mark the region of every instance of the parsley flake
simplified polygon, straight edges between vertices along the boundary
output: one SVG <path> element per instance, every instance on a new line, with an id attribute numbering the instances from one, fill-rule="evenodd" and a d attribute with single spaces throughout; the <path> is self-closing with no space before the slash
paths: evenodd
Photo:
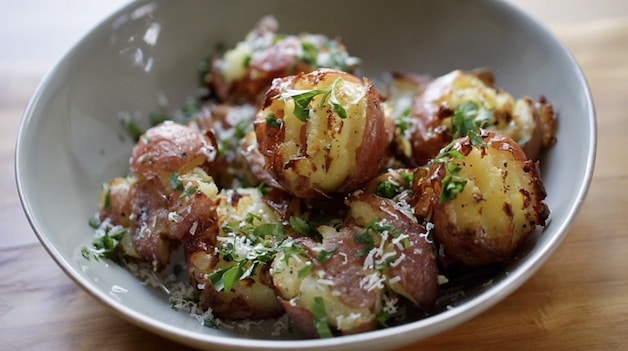
<path id="1" fill-rule="evenodd" d="M 326 314 L 324 299 L 319 296 L 315 296 L 312 308 L 313 320 L 313 324 L 317 332 L 321 338 L 329 338 L 334 336 L 329 325 L 327 321 L 327 312 Z"/>
<path id="2" fill-rule="evenodd" d="M 323 107 L 326 101 L 328 101 L 335 113 L 342 119 L 347 118 L 347 113 L 345 109 L 338 100 L 336 96 L 336 87 L 341 80 L 338 76 L 330 86 L 325 89 L 295 90 L 289 90 L 279 95 L 280 98 L 285 99 L 292 98 L 295 106 L 293 112 L 296 117 L 303 122 L 307 122 L 310 110 L 309 105 L 316 96 L 323 95 L 319 108 Z"/>

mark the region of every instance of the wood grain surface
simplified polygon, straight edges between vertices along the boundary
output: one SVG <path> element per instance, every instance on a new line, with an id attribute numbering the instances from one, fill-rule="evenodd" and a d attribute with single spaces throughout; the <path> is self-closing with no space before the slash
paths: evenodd
<path id="1" fill-rule="evenodd" d="M 397 351 L 426 350 L 620 350 L 628 347 L 628 227 L 628 163 L 627 158 L 628 138 L 622 134 L 628 131 L 628 3 L 621 0 L 548 1 L 541 0 L 512 0 L 514 4 L 536 17 L 560 38 L 573 53 L 583 70 L 591 87 L 597 112 L 599 137 L 596 167 L 593 180 L 586 200 L 567 236 L 558 249 L 529 281 L 497 305 L 466 323 Z M 96 301 L 66 276 L 38 242 L 23 213 L 16 189 L 13 163 L 16 137 L 22 113 L 38 82 L 67 49 L 98 21 L 125 1 L 58 1 L 25 0 L 1 2 L 0 15 L 6 18 L 0 26 L 0 350 L 189 350 L 187 348 L 130 324 Z M 74 15 L 63 21 L 58 20 L 69 7 Z"/>

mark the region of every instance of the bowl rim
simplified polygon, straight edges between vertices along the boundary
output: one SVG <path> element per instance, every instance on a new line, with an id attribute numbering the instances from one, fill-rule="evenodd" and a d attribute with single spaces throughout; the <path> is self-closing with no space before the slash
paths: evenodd
<path id="1" fill-rule="evenodd" d="M 489 0 L 489 2 L 502 7 L 514 16 L 522 18 L 542 30 L 548 37 L 567 57 L 576 74 L 586 99 L 589 147 L 587 153 L 584 180 L 575 191 L 577 199 L 570 206 L 564 219 L 549 243 L 529 257 L 518 269 L 484 292 L 458 307 L 435 314 L 423 319 L 388 328 L 358 334 L 325 339 L 274 340 L 203 334 L 189 330 L 148 317 L 121 303 L 114 300 L 93 286 L 91 282 L 75 272 L 68 259 L 52 244 L 44 227 L 34 215 L 25 185 L 23 168 L 26 156 L 23 151 L 28 143 L 25 136 L 33 120 L 36 107 L 45 96 L 47 90 L 62 64 L 68 61 L 77 48 L 84 44 L 112 18 L 138 7 L 153 2 L 149 0 L 127 2 L 107 15 L 82 36 L 43 77 L 26 106 L 19 126 L 14 155 L 14 170 L 16 184 L 21 205 L 29 223 L 37 237 L 48 253 L 67 276 L 99 302 L 108 307 L 119 316 L 133 324 L 152 332 L 180 343 L 196 347 L 215 347 L 244 348 L 254 350 L 289 350 L 299 348 L 305 350 L 331 349 L 348 346 L 365 346 L 374 339 L 397 337 L 397 347 L 419 340 L 410 334 L 417 329 L 424 331 L 425 337 L 436 334 L 460 324 L 474 317 L 498 303 L 526 282 L 543 264 L 556 249 L 567 234 L 583 204 L 591 184 L 595 166 L 597 146 L 597 119 L 593 100 L 589 85 L 582 69 L 574 56 L 555 34 L 543 24 L 511 3 Z"/>

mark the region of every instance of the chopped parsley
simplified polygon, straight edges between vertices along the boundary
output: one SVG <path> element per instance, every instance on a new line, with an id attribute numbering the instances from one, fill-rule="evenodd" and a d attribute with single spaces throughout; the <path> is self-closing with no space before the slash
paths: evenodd
<path id="1" fill-rule="evenodd" d="M 448 161 L 445 165 L 447 171 L 447 175 L 442 179 L 442 187 L 441 192 L 439 196 L 439 202 L 442 203 L 449 201 L 453 199 L 460 193 L 464 190 L 467 180 L 463 178 L 460 174 L 461 168 L 457 163 L 453 161 Z"/>
<path id="2" fill-rule="evenodd" d="M 364 244 L 367 246 L 366 247 L 358 251 L 357 254 L 359 256 L 366 256 L 375 246 L 375 241 L 373 237 L 371 232 L 367 229 L 365 231 L 358 233 L 354 234 L 353 237 L 354 241 L 359 244 Z"/>
<path id="3" fill-rule="evenodd" d="M 347 118 L 347 112 L 337 99 L 335 90 L 338 84 L 342 79 L 338 76 L 330 86 L 324 89 L 296 90 L 289 90 L 279 95 L 283 99 L 293 98 L 294 104 L 294 115 L 303 122 L 307 122 L 310 110 L 309 106 L 315 96 L 323 95 L 319 108 L 323 108 L 326 100 L 328 100 L 335 113 L 342 119 Z"/>
<path id="4" fill-rule="evenodd" d="M 301 59 L 308 64 L 312 66 L 317 66 L 319 50 L 313 43 L 306 41 L 302 41 L 302 44 L 301 42 L 303 53 Z"/>
<path id="5" fill-rule="evenodd" d="M 297 233 L 314 239 L 320 242 L 321 237 L 320 233 L 317 231 L 315 226 L 309 223 L 301 217 L 295 216 L 291 216 L 289 220 L 289 224 Z"/>
<path id="6" fill-rule="evenodd" d="M 391 179 L 387 179 L 378 183 L 375 190 L 375 194 L 379 196 L 391 199 L 398 195 L 403 191 L 403 187 L 398 183 Z"/>
<path id="7" fill-rule="evenodd" d="M 488 109 L 480 107 L 475 101 L 468 101 L 456 106 L 452 120 L 452 135 L 454 139 L 451 143 L 442 149 L 437 157 L 431 163 L 437 162 L 445 165 L 446 174 L 442 180 L 442 187 L 438 202 L 442 203 L 450 201 L 463 191 L 467 181 L 461 174 L 462 167 L 455 161 L 464 159 L 464 155 L 459 151 L 452 148 L 456 138 L 468 137 L 472 145 L 483 147 L 486 145 L 481 135 L 481 129 L 494 121 L 493 113 Z"/>
<path id="8" fill-rule="evenodd" d="M 375 218 L 368 223 L 364 228 L 364 231 L 354 234 L 353 237 L 354 241 L 359 244 L 364 244 L 367 246 L 357 252 L 357 256 L 367 256 L 376 245 L 375 237 L 380 237 L 385 234 L 390 235 L 394 238 L 400 237 L 403 233 L 396 228 L 389 220 Z M 408 248 L 410 245 L 410 240 L 406 237 L 401 240 L 401 242 L 404 248 Z"/>
<path id="9" fill-rule="evenodd" d="M 398 130 L 398 134 L 403 136 L 407 135 L 406 134 L 410 129 L 413 125 L 414 123 L 411 118 L 412 109 L 413 108 L 409 107 L 405 109 L 396 117 L 395 121 L 395 125 Z"/>
<path id="10" fill-rule="evenodd" d="M 282 119 L 278 118 L 275 114 L 271 113 L 265 117 L 265 119 L 266 123 L 269 127 L 278 129 L 281 128 L 281 127 L 283 123 Z"/>
<path id="11" fill-rule="evenodd" d="M 97 229 L 97 233 L 93 239 L 91 248 L 85 247 L 81 248 L 81 255 L 88 260 L 92 258 L 97 260 L 102 258 L 105 259 L 110 259 L 117 263 L 121 263 L 122 262 L 116 250 L 123 237 L 129 229 L 121 226 L 116 226 L 106 223 L 101 223 Z M 96 225 L 91 220 L 90 222 L 90 226 Z"/>
<path id="12" fill-rule="evenodd" d="M 313 324 L 318 334 L 322 338 L 329 338 L 334 336 L 329 325 L 327 321 L 327 312 L 326 314 L 324 299 L 319 296 L 315 296 L 312 308 L 313 320 Z"/>
<path id="13" fill-rule="evenodd" d="M 131 135 L 136 143 L 140 138 L 144 133 L 145 131 L 134 121 L 129 119 L 124 122 L 124 125 L 127 130 Z"/>
<path id="14" fill-rule="evenodd" d="M 182 193 L 180 197 L 187 197 L 192 195 L 195 194 L 198 189 L 198 186 L 196 185 L 192 185 L 187 187 L 186 187 L 184 191 Z"/>
<path id="15" fill-rule="evenodd" d="M 170 177 L 170 185 L 173 190 L 184 191 L 185 189 L 184 185 L 178 173 L 177 172 L 173 172 Z"/>
<path id="16" fill-rule="evenodd" d="M 111 190 L 108 183 L 103 183 L 102 185 L 102 189 L 104 192 L 104 197 L 102 207 L 103 205 L 103 209 L 110 209 L 111 207 Z"/>
<path id="17" fill-rule="evenodd" d="M 338 247 L 333 248 L 328 250 L 321 250 L 317 256 L 316 259 L 318 262 L 323 263 L 329 260 L 338 249 Z"/>
<path id="18" fill-rule="evenodd" d="M 457 106 L 456 106 L 452 120 L 452 133 L 454 139 L 467 136 L 469 137 L 473 145 L 477 145 L 480 146 L 484 144 L 480 129 L 486 126 L 494 121 L 494 117 L 492 112 L 485 108 L 481 108 L 475 101 L 468 101 Z"/>
<path id="19" fill-rule="evenodd" d="M 232 220 L 221 228 L 225 235 L 221 238 L 222 243 L 220 253 L 224 261 L 232 263 L 228 266 L 207 275 L 217 291 L 230 291 L 236 282 L 253 275 L 257 267 L 272 263 L 285 237 L 285 231 L 282 223 L 262 222 L 262 217 L 249 212 L 242 221 Z"/>

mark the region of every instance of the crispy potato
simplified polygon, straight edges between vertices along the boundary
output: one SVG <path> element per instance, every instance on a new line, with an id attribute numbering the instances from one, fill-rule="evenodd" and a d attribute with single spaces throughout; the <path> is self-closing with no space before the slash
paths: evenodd
<path id="1" fill-rule="evenodd" d="M 337 69 L 352 72 L 359 60 L 349 55 L 346 49 L 339 39 L 330 39 L 325 36 L 305 33 L 298 35 L 284 35 L 277 32 L 278 24 L 274 17 L 268 16 L 259 21 L 255 29 L 248 34 L 246 38 L 220 57 L 215 58 L 212 63 L 212 67 L 208 82 L 209 87 L 221 101 L 232 102 L 255 102 L 271 84 L 273 79 L 303 72 L 306 73 L 322 67 Z"/>
<path id="2" fill-rule="evenodd" d="M 528 158 L 535 159 L 542 149 L 554 143 L 555 117 L 552 106 L 543 97 L 536 104 L 528 97 L 517 99 L 505 91 L 494 88 L 494 78 L 491 71 L 484 69 L 468 72 L 456 70 L 433 80 L 415 100 L 413 109 L 414 125 L 411 135 L 412 151 L 416 165 L 424 165 L 452 140 L 452 118 L 458 107 L 466 103 L 474 103 L 479 110 L 475 123 L 482 123 L 483 128 L 492 129 L 510 137 L 522 146 Z"/>
<path id="3" fill-rule="evenodd" d="M 328 197 L 333 193 L 349 192 L 358 189 L 376 175 L 383 161 L 392 136 L 388 130 L 381 106 L 378 92 L 371 82 L 340 71 L 321 69 L 314 72 L 275 80 L 272 87 L 267 91 L 265 101 L 255 120 L 255 130 L 260 152 L 264 156 L 265 168 L 284 189 L 294 195 L 305 198 L 315 198 Z"/>
<path id="4" fill-rule="evenodd" d="M 419 219 L 426 221 L 431 221 L 434 226 L 433 232 L 438 243 L 444 247 L 445 254 L 468 265 L 479 265 L 497 262 L 505 262 L 511 259 L 529 235 L 539 226 L 544 226 L 550 212 L 544 201 L 546 195 L 538 167 L 538 162 L 528 160 L 522 148 L 512 139 L 492 131 L 483 131 L 482 137 L 486 145 L 473 145 L 468 137 L 457 139 L 452 147 L 453 153 L 441 153 L 437 162 L 432 163 L 428 171 L 415 174 L 415 193 L 418 197 L 414 211 Z"/>
<path id="5" fill-rule="evenodd" d="M 206 209 L 212 219 L 205 228 L 199 228 L 184 239 L 184 249 L 187 260 L 189 275 L 200 296 L 200 303 L 204 310 L 210 308 L 217 317 L 232 319 L 265 318 L 276 317 L 284 313 L 283 307 L 278 301 L 273 290 L 269 273 L 269 265 L 274 253 L 275 247 L 282 238 L 272 230 L 283 228 L 276 213 L 265 203 L 257 189 L 239 189 L 222 191 L 214 201 L 214 206 Z"/>

